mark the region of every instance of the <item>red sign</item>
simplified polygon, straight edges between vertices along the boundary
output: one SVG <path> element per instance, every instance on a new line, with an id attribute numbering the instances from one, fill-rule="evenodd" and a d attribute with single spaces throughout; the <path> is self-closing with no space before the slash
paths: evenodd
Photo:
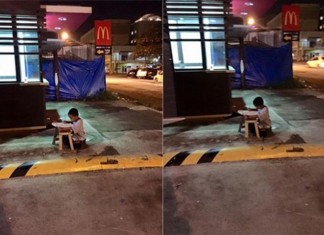
<path id="1" fill-rule="evenodd" d="M 300 29 L 300 10 L 299 6 L 287 5 L 283 5 L 282 8 L 282 30 L 285 31 L 293 31 L 293 32 L 301 30 Z"/>
<path id="2" fill-rule="evenodd" d="M 95 21 L 95 31 L 94 29 L 95 37 L 95 45 L 98 46 L 110 46 L 112 41 L 111 38 L 111 22 L 109 21 Z"/>

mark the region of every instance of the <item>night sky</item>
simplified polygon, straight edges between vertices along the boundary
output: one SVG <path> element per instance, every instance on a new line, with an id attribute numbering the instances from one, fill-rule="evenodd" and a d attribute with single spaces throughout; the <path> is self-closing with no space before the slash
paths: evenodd
<path id="1" fill-rule="evenodd" d="M 133 22 L 145 14 L 152 13 L 156 15 L 162 16 L 162 0 L 140 0 L 142 1 L 134 0 L 119 0 L 117 1 L 109 0 L 75 1 L 63 1 L 45 0 L 41 0 L 41 4 L 54 5 L 71 5 L 88 6 L 92 6 L 92 11 L 93 13 L 85 22 L 75 33 L 77 37 L 82 35 L 92 28 L 94 20 L 111 19 L 129 19 Z"/>

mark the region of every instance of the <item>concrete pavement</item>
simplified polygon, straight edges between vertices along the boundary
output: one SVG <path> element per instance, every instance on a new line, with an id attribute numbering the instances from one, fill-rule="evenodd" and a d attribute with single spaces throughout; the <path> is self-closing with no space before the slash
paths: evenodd
<path id="1" fill-rule="evenodd" d="M 1 164 L 6 163 L 24 161 L 32 161 L 79 156 L 118 155 L 131 155 L 160 154 L 162 151 L 161 122 L 162 118 L 160 113 L 155 112 L 143 106 L 133 104 L 118 100 L 111 100 L 109 101 L 66 102 L 50 102 L 46 103 L 47 109 L 55 113 L 63 119 L 68 120 L 67 112 L 70 108 L 74 107 L 78 109 L 82 118 L 83 118 L 87 137 L 87 148 L 81 150 L 77 153 L 72 153 L 68 151 L 60 153 L 57 146 L 52 145 L 52 140 L 55 129 L 48 129 L 39 131 L 27 132 L 20 132 L 0 133 L 0 160 Z"/>
<path id="2" fill-rule="evenodd" d="M 18 178 L 0 182 L 0 234 L 7 235 L 33 235 L 37 234 L 58 235 L 85 235 L 94 234 L 103 235 L 107 234 L 122 235 L 128 234 L 145 235 L 162 235 L 162 173 L 161 169 L 140 169 L 113 171 L 101 171 L 50 176 Z"/>
<path id="3" fill-rule="evenodd" d="M 232 97 L 243 98 L 247 106 L 253 107 L 252 101 L 257 96 L 262 96 L 269 107 L 273 130 L 274 134 L 263 141 L 258 140 L 254 137 L 250 138 L 248 142 L 245 140 L 244 133 L 239 133 L 238 129 L 241 117 L 238 116 L 226 119 L 219 119 L 199 120 L 194 122 L 176 123 L 165 126 L 163 130 L 164 140 L 163 152 L 166 153 L 174 151 L 181 151 L 219 147 L 218 148 L 243 146 L 252 145 L 291 144 L 309 143 L 310 144 L 322 144 L 324 137 L 324 92 L 307 89 L 279 89 L 275 90 L 270 89 L 266 90 L 233 90 Z"/>
<path id="4" fill-rule="evenodd" d="M 280 235 L 293 234 L 324 234 L 324 226 L 323 198 L 324 192 L 322 164 L 324 164 L 324 158 L 314 158 L 310 159 L 282 159 L 215 164 L 202 164 L 194 166 L 164 167 L 163 180 L 164 206 L 164 235 L 212 234 L 272 234 Z"/>

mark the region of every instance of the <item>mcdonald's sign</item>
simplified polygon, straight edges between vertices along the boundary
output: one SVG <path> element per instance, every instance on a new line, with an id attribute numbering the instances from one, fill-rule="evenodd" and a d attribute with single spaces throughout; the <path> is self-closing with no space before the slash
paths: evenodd
<path id="1" fill-rule="evenodd" d="M 95 24 L 94 36 L 95 38 L 95 45 L 98 46 L 111 46 L 111 41 L 112 43 L 111 36 L 111 22 L 109 21 L 97 21 L 96 19 Z"/>
<path id="2" fill-rule="evenodd" d="M 299 31 L 300 29 L 300 10 L 299 6 L 287 5 L 283 5 L 282 10 L 282 31 L 287 31 L 292 32 Z"/>

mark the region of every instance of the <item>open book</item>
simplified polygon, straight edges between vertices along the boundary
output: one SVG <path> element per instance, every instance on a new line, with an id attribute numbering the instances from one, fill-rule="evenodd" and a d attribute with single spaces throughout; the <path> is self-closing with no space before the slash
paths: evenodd
<path id="1" fill-rule="evenodd" d="M 62 128 L 67 129 L 72 128 L 73 125 L 70 123 L 57 122 L 53 122 L 52 125 L 53 126 L 58 128 Z"/>

